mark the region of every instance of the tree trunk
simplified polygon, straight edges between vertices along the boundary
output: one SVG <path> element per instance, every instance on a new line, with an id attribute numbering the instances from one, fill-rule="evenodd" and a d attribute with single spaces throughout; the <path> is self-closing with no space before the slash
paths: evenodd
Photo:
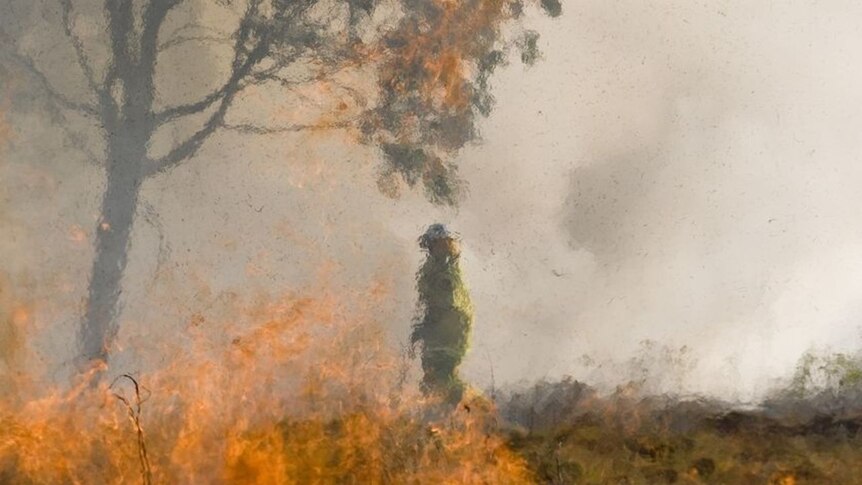
<path id="1" fill-rule="evenodd" d="M 103 196 L 100 216 L 96 229 L 95 255 L 90 278 L 86 310 L 79 337 L 84 364 L 89 365 L 98 361 L 106 362 L 109 348 L 117 333 L 121 282 L 126 265 L 131 232 L 142 178 L 141 171 L 146 155 L 146 138 L 127 133 L 111 136 L 109 140 L 106 190 Z"/>

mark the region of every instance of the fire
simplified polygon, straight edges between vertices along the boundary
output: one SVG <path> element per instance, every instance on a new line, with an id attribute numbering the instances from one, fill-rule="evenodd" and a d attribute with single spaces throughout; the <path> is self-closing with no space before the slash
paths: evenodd
<path id="1" fill-rule="evenodd" d="M 118 369 L 94 369 L 72 385 L 57 385 L 48 369 L 40 376 L 31 366 L 13 393 L 0 396 L 0 483 L 266 483 L 283 484 L 350 483 L 529 483 L 533 480 L 524 461 L 508 448 L 497 428 L 494 406 L 480 394 L 468 390 L 455 411 L 421 394 L 415 365 L 394 348 L 374 315 L 383 300 L 391 296 L 386 286 L 374 281 L 368 288 L 332 290 L 324 285 L 300 294 L 258 300 L 229 295 L 220 301 L 218 312 L 194 309 L 167 334 L 136 337 L 133 345 L 118 342 L 116 349 L 140 348 L 142 373 L 114 380 Z M 471 63 L 495 41 L 497 29 L 511 14 L 504 0 L 438 1 L 442 16 L 431 23 L 404 23 L 401 42 L 381 42 L 379 49 L 358 47 L 355 64 L 347 66 L 350 73 L 370 64 L 383 64 L 379 79 L 394 91 L 411 94 L 411 105 L 401 109 L 394 140 L 406 144 L 429 124 L 419 116 L 428 111 L 460 119 L 471 107 Z M 316 125 L 334 125 L 358 116 L 366 109 L 363 86 L 318 81 L 293 91 L 307 100 Z M 32 306 L 9 315 L 18 339 L 37 339 L 30 327 Z M 286 127 L 308 117 L 292 111 L 270 109 L 272 120 Z M 248 270 L 253 275 L 267 272 L 264 254 Z M 250 101 L 265 104 L 269 99 L 264 90 L 249 92 Z M 285 229 L 292 240 L 313 248 L 315 243 Z M 85 242 L 86 234 L 74 228 L 68 235 L 73 242 Z M 205 286 L 194 300 L 218 300 Z M 429 171 L 446 171 L 441 161 L 433 162 Z M 110 221 L 101 220 L 98 231 L 111 231 Z M 327 179 L 321 170 L 305 170 L 319 179 Z M 437 143 L 449 151 L 462 142 Z M 0 140 L 7 133 L 0 117 Z M 316 182 L 302 178 L 300 186 Z M 189 302 L 173 302 L 186 309 Z"/>
<path id="2" fill-rule="evenodd" d="M 485 47 L 481 43 L 497 37 L 490 35 L 476 37 L 476 32 L 496 32 L 504 21 L 510 18 L 512 14 L 505 3 L 500 0 L 484 0 L 468 2 L 442 0 L 437 2 L 443 13 L 433 25 L 416 25 L 404 32 L 405 45 L 390 62 L 383 74 L 391 88 L 403 92 L 408 92 L 417 88 L 424 104 L 439 109 L 457 111 L 467 109 L 471 95 L 469 80 L 472 72 L 465 60 L 473 57 Z M 415 72 L 414 66 L 422 66 L 418 84 L 414 84 L 413 74 L 406 78 L 403 73 Z"/>
<path id="3" fill-rule="evenodd" d="M 770 480 L 770 485 L 795 485 L 798 483 L 796 477 L 793 473 L 789 472 L 776 472 Z"/>
<path id="4" fill-rule="evenodd" d="M 396 351 L 373 316 L 375 307 L 390 296 L 385 284 L 377 282 L 349 294 L 319 288 L 302 295 L 289 295 L 273 300 L 233 298 L 216 318 L 193 313 L 189 323 L 158 346 L 171 357 L 166 364 L 129 378 L 93 380 L 85 375 L 71 388 L 34 389 L 17 401 L 0 397 L 0 481 L 16 483 L 261 483 L 289 484 L 342 483 L 529 483 L 531 478 L 524 462 L 508 449 L 495 427 L 494 409 L 488 400 L 473 391 L 452 414 L 420 393 L 413 364 Z M 13 311 L 12 321 L 25 323 L 31 310 Z"/>

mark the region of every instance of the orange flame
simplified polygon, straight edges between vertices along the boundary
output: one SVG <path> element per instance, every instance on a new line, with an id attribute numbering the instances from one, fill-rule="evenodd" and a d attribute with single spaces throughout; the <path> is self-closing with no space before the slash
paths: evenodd
<path id="1" fill-rule="evenodd" d="M 374 283 L 352 295 L 320 289 L 311 296 L 287 296 L 278 300 L 253 303 L 234 302 L 236 309 L 218 321 L 195 314 L 190 324 L 162 346 L 173 356 L 168 364 L 137 378 L 142 383 L 140 425 L 130 423 L 129 409 L 117 400 L 117 394 L 133 405 L 130 392 L 104 382 L 92 387 L 90 376 L 83 376 L 80 383 L 65 391 L 58 388 L 34 392 L 21 404 L 0 397 L 0 477 L 16 482 L 57 483 L 134 483 L 142 480 L 142 462 L 136 432 L 145 439 L 152 483 L 264 483 L 287 484 L 343 483 L 528 483 L 530 479 L 526 466 L 494 432 L 493 408 L 481 395 L 468 394 L 469 405 L 442 419 L 439 405 L 422 396 L 410 375 L 410 365 L 387 341 L 385 333 L 373 317 L 375 307 L 390 294 L 382 283 Z M 29 318 L 23 308 L 12 317 L 17 323 Z"/>

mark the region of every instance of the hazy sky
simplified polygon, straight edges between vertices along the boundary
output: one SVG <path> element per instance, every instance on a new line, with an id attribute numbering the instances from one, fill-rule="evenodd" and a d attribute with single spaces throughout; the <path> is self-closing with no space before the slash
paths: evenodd
<path id="1" fill-rule="evenodd" d="M 589 378 L 580 356 L 588 354 L 599 363 L 607 359 L 622 360 L 646 338 L 675 347 L 688 346 L 697 363 L 682 383 L 685 389 L 745 397 L 764 390 L 772 378 L 786 374 L 802 352 L 813 346 L 860 347 L 862 224 L 856 209 L 861 204 L 860 127 L 862 8 L 851 2 L 613 2 L 568 2 L 561 22 L 543 22 L 545 61 L 527 72 L 515 66 L 498 79 L 500 106 L 485 128 L 486 143 L 464 157 L 474 192 L 454 222 L 473 245 L 469 267 L 480 311 L 477 343 L 494 357 L 498 375 L 530 377 L 568 373 Z M 474 354 L 470 367 L 481 373 L 483 356 Z"/>
<path id="2" fill-rule="evenodd" d="M 407 335 L 414 304 L 413 276 L 421 257 L 414 239 L 431 223 L 444 222 L 463 236 L 465 270 L 477 311 L 472 350 L 464 371 L 473 381 L 489 384 L 491 367 L 497 383 L 566 375 L 611 385 L 633 376 L 632 357 L 652 368 L 654 390 L 751 399 L 788 374 L 801 353 L 814 346 L 844 350 L 862 348 L 862 244 L 860 136 L 862 96 L 862 5 L 848 1 L 596 1 L 567 1 L 561 19 L 531 18 L 531 26 L 542 33 L 543 60 L 528 70 L 515 60 L 494 78 L 497 108 L 481 126 L 483 140 L 458 156 L 470 194 L 457 211 L 432 207 L 417 193 L 393 202 L 376 192 L 375 177 L 379 155 L 334 132 L 270 137 L 224 134 L 209 141 L 195 159 L 144 185 L 125 285 L 121 345 L 143 352 L 180 320 L 209 307 L 220 292 L 295 291 L 323 276 L 332 285 L 354 288 L 375 277 L 395 288 L 392 304 L 379 310 L 395 341 Z M 0 165 L 1 270 L 38 300 L 51 300 L 39 318 L 61 322 L 49 348 L 69 348 L 92 255 L 89 236 L 96 220 L 102 181 L 99 171 L 25 104 L 38 101 L 19 97 L 6 118 L 16 128 Z M 164 59 L 192 78 L 221 54 L 210 57 Z M 293 114 L 309 108 L 286 95 L 272 104 Z M 42 31 L 22 32 L 23 45 L 36 45 Z M 167 95 L 183 97 L 185 83 L 175 81 Z M 0 72 L 11 85 L 16 77 Z"/>

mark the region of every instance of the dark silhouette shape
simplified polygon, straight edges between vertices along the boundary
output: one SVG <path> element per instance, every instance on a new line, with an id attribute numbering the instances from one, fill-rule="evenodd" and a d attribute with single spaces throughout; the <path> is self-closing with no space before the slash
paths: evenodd
<path id="1" fill-rule="evenodd" d="M 473 307 L 459 267 L 460 247 L 458 239 L 441 224 L 433 224 L 418 241 L 428 256 L 417 274 L 417 288 L 419 296 L 419 314 L 414 324 L 411 339 L 411 345 L 421 344 L 421 360 L 423 372 L 422 388 L 427 393 L 441 396 L 452 405 L 457 404 L 461 399 L 465 385 L 458 375 L 457 369 L 465 355 L 469 344 L 469 337 L 473 321 Z"/>

